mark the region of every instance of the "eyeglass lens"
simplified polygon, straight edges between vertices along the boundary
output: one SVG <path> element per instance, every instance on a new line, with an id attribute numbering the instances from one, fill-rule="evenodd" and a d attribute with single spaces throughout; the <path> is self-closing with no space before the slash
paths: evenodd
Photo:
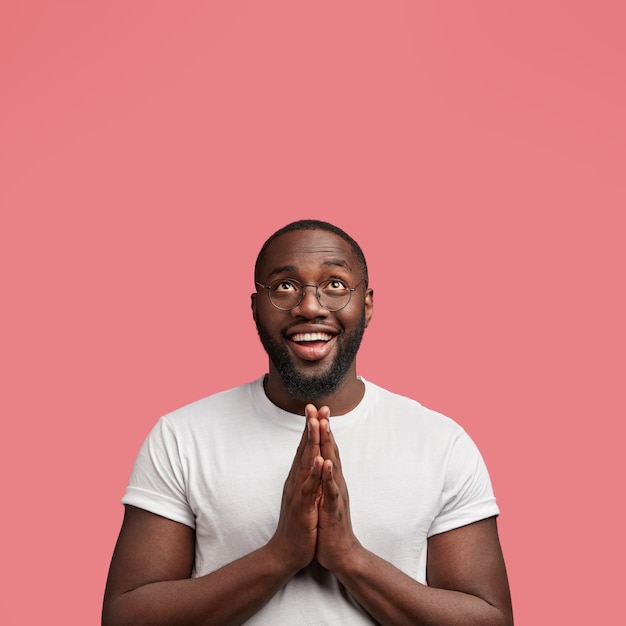
<path id="1" fill-rule="evenodd" d="M 331 311 L 338 310 L 346 306 L 350 300 L 351 296 L 351 289 L 343 281 L 336 279 L 321 282 L 317 287 L 317 295 L 320 305 Z M 302 299 L 304 287 L 299 283 L 295 281 L 285 279 L 276 281 L 269 286 L 269 295 L 274 305 L 281 309 L 288 310 L 298 306 Z"/>

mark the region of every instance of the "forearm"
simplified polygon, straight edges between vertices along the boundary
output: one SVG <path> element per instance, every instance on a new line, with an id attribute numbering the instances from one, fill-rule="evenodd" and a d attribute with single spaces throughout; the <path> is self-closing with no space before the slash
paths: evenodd
<path id="1" fill-rule="evenodd" d="M 399 626 L 404 624 L 414 626 L 511 626 L 513 621 L 510 615 L 477 596 L 462 592 L 436 588 L 421 584 L 386 561 L 359 546 L 354 556 L 347 560 L 340 570 L 334 572 L 339 581 L 343 584 L 365 610 L 381 625 Z"/>
<path id="2" fill-rule="evenodd" d="M 158 626 L 162 625 L 197 626 L 240 624 L 263 607 L 296 572 L 288 568 L 277 551 L 269 544 L 207 575 L 198 578 L 147 583 L 117 596 L 105 599 L 102 626 Z"/>

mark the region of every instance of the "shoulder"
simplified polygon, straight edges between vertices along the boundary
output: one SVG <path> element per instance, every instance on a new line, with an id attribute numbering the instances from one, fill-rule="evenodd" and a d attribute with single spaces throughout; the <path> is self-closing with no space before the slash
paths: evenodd
<path id="1" fill-rule="evenodd" d="M 453 419 L 439 412 L 424 406 L 417 400 L 391 391 L 368 381 L 364 380 L 369 398 L 371 410 L 375 412 L 384 414 L 388 420 L 399 422 L 403 425 L 415 428 L 422 428 L 430 432 L 440 433 L 447 436 L 453 436 L 462 432 L 462 427 Z"/>
<path id="2" fill-rule="evenodd" d="M 261 385 L 262 379 L 258 380 L 216 393 L 183 406 L 162 416 L 159 421 L 164 423 L 174 428 L 183 428 L 194 423 L 203 422 L 209 418 L 214 419 L 226 418 L 236 413 L 247 412 L 255 403 L 255 398 Z"/>
<path id="3" fill-rule="evenodd" d="M 224 437 L 234 430 L 240 430 L 245 427 L 247 421 L 254 421 L 254 416 L 258 414 L 256 398 L 258 394 L 257 388 L 262 389 L 261 379 L 202 398 L 161 416 L 151 429 L 144 443 L 147 446 L 159 446 L 176 449 L 181 445 L 185 448 L 201 440 L 214 439 L 217 435 Z"/>

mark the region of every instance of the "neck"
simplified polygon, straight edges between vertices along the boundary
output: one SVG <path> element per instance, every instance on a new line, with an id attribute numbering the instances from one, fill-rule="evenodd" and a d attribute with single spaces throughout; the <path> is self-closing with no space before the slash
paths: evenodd
<path id="1" fill-rule="evenodd" d="M 310 403 L 314 405 L 319 409 L 323 406 L 329 406 L 331 415 L 342 415 L 354 409 L 363 398 L 365 391 L 365 384 L 357 377 L 353 367 L 347 374 L 337 390 L 333 393 L 327 396 L 312 398 L 299 398 L 288 392 L 280 376 L 270 362 L 270 373 L 264 378 L 264 390 L 269 400 L 278 407 L 286 411 L 297 414 L 304 414 L 305 406 Z"/>

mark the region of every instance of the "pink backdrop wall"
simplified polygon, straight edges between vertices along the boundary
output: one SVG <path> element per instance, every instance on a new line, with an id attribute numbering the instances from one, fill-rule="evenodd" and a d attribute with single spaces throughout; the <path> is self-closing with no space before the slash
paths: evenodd
<path id="1" fill-rule="evenodd" d="M 137 448 L 159 415 L 204 395 L 257 377 L 266 367 L 249 312 L 253 258 L 265 237 L 288 221 L 311 216 L 336 222 L 361 241 L 370 263 L 377 308 L 359 359 L 360 374 L 456 418 L 473 435 L 488 462 L 502 511 L 500 523 L 518 625 L 617 624 L 622 613 L 623 510 L 624 330 L 626 87 L 625 3 L 608 1 L 476 2 L 230 2 L 4 2 L 0 8 L 0 226 L 3 442 L 2 589 L 1 624 L 97 624 L 107 568 L 123 512 L 119 503 Z M 231 308 L 217 306 L 212 290 L 231 292 Z"/>

